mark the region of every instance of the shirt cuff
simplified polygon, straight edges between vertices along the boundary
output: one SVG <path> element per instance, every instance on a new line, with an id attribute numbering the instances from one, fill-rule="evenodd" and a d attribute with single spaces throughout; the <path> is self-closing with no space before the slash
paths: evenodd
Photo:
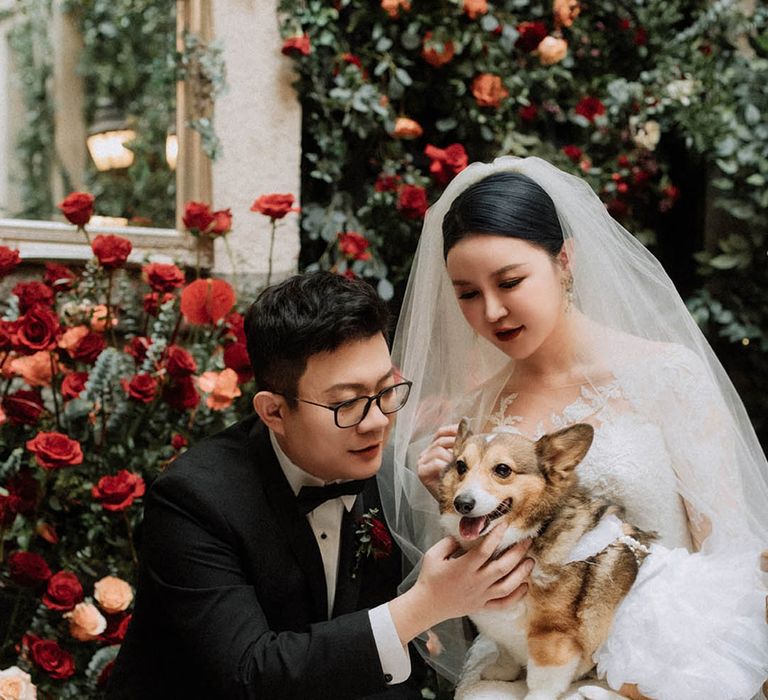
<path id="1" fill-rule="evenodd" d="M 406 647 L 401 644 L 400 640 L 389 610 L 388 604 L 383 604 L 369 610 L 369 617 L 373 634 L 384 676 L 385 681 L 388 685 L 404 682 L 410 676 L 411 670 L 410 657 Z"/>

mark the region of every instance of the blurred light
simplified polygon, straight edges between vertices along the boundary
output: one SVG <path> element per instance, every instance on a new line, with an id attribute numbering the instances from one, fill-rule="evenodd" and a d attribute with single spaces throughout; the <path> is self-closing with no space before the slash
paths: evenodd
<path id="1" fill-rule="evenodd" d="M 749 338 L 745 337 L 746 338 L 743 338 L 741 342 L 743 346 L 747 346 L 751 343 L 750 342 Z"/>
<path id="2" fill-rule="evenodd" d="M 177 166 L 178 152 L 178 136 L 174 133 L 168 133 L 166 137 L 165 152 L 166 160 L 170 169 L 175 170 Z"/>
<path id="3" fill-rule="evenodd" d="M 94 119 L 87 138 L 87 146 L 94 163 L 99 171 L 105 171 L 130 167 L 134 160 L 134 153 L 123 145 L 136 137 L 136 131 L 127 128 L 125 117 L 116 109 L 108 98 L 102 98 L 97 101 L 97 107 L 94 114 Z"/>

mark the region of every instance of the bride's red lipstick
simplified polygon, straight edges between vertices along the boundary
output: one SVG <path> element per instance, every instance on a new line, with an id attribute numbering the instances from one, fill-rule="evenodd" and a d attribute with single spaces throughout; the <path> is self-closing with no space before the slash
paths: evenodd
<path id="1" fill-rule="evenodd" d="M 513 328 L 504 328 L 496 330 L 495 333 L 496 337 L 501 341 L 507 341 L 512 340 L 518 336 L 522 331 L 525 326 L 521 326 Z"/>

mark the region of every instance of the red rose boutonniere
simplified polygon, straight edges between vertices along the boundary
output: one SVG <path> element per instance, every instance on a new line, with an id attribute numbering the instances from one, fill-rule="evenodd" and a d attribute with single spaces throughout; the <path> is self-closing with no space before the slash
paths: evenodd
<path id="1" fill-rule="evenodd" d="M 355 531 L 357 544 L 353 574 L 354 579 L 363 559 L 371 557 L 377 560 L 389 557 L 392 550 L 392 539 L 383 522 L 376 517 L 380 511 L 376 508 L 372 508 L 356 523 L 357 527 Z"/>

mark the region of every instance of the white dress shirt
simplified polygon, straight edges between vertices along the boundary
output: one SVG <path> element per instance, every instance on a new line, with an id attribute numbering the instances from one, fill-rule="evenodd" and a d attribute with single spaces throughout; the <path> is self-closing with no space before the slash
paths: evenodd
<path id="1" fill-rule="evenodd" d="M 323 562 L 328 600 L 328 618 L 332 613 L 335 597 L 339 556 L 341 524 L 344 510 L 351 510 L 357 497 L 353 495 L 346 495 L 325 502 L 306 515 L 307 519 L 316 538 Z M 404 682 L 409 676 L 411 671 L 410 658 L 406 649 L 401 643 L 387 604 L 386 603 L 369 610 L 369 617 L 375 642 L 384 674 L 390 684 Z M 294 493 L 297 495 L 302 486 L 324 486 L 326 482 L 304 471 L 290 460 L 281 448 L 275 435 L 270 430 L 270 440 L 279 463 Z"/>

